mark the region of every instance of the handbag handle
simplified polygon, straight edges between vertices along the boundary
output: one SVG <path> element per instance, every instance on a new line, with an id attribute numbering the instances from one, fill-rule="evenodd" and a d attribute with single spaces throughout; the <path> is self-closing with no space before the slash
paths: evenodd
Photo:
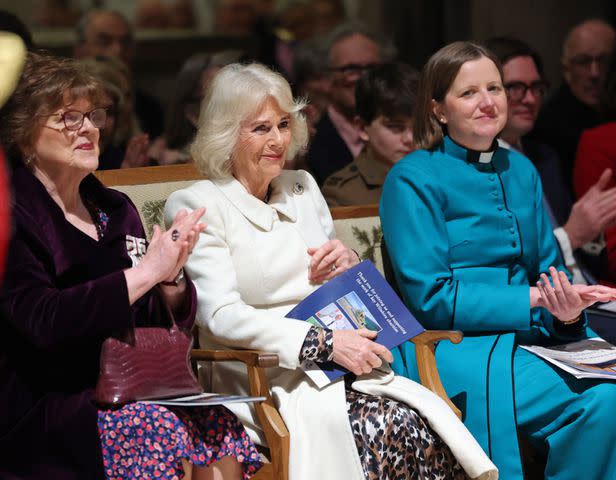
<path id="1" fill-rule="evenodd" d="M 158 285 L 151 289 L 148 301 L 148 309 L 151 313 L 148 324 L 142 327 L 161 327 L 170 330 L 176 329 L 180 330 L 175 321 L 175 317 L 167 302 L 165 301 Z M 123 342 L 135 346 L 135 327 L 131 326 L 122 329 L 112 336 Z"/>
<path id="2" fill-rule="evenodd" d="M 159 286 L 157 285 L 152 288 L 149 300 L 149 305 L 151 314 L 150 318 L 151 326 L 161 326 L 170 329 L 176 326 L 175 317 L 171 309 L 165 300 Z"/>

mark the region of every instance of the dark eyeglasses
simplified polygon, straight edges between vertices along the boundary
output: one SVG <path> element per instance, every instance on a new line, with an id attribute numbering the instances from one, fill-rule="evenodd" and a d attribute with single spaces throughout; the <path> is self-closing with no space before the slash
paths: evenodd
<path id="1" fill-rule="evenodd" d="M 102 129 L 105 125 L 107 117 L 107 108 L 97 108 L 84 113 L 76 110 L 69 110 L 62 113 L 57 113 L 45 115 L 43 116 L 52 116 L 57 115 L 61 117 L 66 129 L 72 131 L 77 131 L 83 126 L 84 120 L 87 117 L 95 128 Z"/>
<path id="2" fill-rule="evenodd" d="M 348 76 L 355 75 L 361 75 L 362 73 L 375 67 L 379 64 L 375 63 L 363 64 L 354 64 L 353 63 L 349 64 L 343 65 L 339 67 L 329 67 L 329 71 L 334 72 L 338 72 Z"/>
<path id="3" fill-rule="evenodd" d="M 508 95 L 511 100 L 516 101 L 523 99 L 526 95 L 527 91 L 530 90 L 533 95 L 538 98 L 543 97 L 547 91 L 548 86 L 547 82 L 543 81 L 537 81 L 530 84 L 527 84 L 523 82 L 511 82 L 504 85 Z"/>
<path id="4" fill-rule="evenodd" d="M 591 55 L 578 55 L 569 59 L 568 63 L 573 67 L 583 68 L 587 68 L 591 66 L 591 64 L 596 62 L 600 67 L 607 67 L 611 59 L 610 55 L 589 56 Z"/>

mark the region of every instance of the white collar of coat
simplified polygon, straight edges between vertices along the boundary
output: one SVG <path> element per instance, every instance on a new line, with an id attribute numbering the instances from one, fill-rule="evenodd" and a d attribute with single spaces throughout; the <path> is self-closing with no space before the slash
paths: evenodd
<path id="1" fill-rule="evenodd" d="M 286 217 L 292 222 L 297 221 L 297 212 L 295 204 L 292 198 L 294 194 L 293 189 L 294 172 L 290 171 L 283 171 L 280 176 L 271 181 L 272 190 L 269 203 L 265 203 L 248 192 L 244 186 L 235 178 L 213 181 L 231 203 L 251 222 L 266 231 L 271 231 L 273 227 L 274 217 L 272 208 Z"/>

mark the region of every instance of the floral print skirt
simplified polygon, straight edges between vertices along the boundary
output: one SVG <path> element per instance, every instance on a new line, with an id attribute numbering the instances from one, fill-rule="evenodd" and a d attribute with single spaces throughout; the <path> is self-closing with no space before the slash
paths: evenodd
<path id="1" fill-rule="evenodd" d="M 207 466 L 227 456 L 235 457 L 242 466 L 244 480 L 249 478 L 262 466 L 256 448 L 239 421 L 231 412 L 222 406 L 204 407 L 167 407 L 155 404 L 130 403 L 117 410 L 99 410 L 98 425 L 106 478 L 110 480 L 148 479 L 179 480 L 184 476 L 182 458 L 198 466 Z"/>

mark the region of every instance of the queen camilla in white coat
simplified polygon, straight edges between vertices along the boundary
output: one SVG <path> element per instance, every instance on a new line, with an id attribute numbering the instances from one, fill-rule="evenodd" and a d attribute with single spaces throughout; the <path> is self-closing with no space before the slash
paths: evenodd
<path id="1" fill-rule="evenodd" d="M 290 432 L 290 478 L 294 480 L 322 479 L 455 478 L 497 479 L 497 470 L 445 403 L 423 387 L 407 379 L 395 376 L 389 368 L 392 353 L 377 343 L 369 330 L 327 332 L 305 322 L 284 317 L 297 303 L 329 279 L 359 262 L 356 254 L 336 239 L 331 215 L 314 179 L 305 171 L 283 171 L 284 160 L 293 157 L 307 142 L 306 123 L 300 112 L 304 104 L 294 101 L 288 83 L 279 75 L 258 64 L 246 65 L 233 64 L 222 69 L 213 80 L 203 100 L 197 136 L 191 150 L 197 166 L 209 178 L 171 195 L 165 207 L 165 219 L 172 219 L 176 212 L 184 208 L 191 210 L 205 206 L 207 226 L 185 267 L 196 286 L 201 346 L 211 348 L 246 348 L 276 352 L 281 366 L 269 371 L 273 397 Z M 208 368 L 210 387 L 219 392 L 246 393 L 246 369 L 224 362 Z M 332 360 L 353 372 L 319 391 L 299 366 L 307 359 L 319 362 Z M 264 441 L 249 404 L 230 405 L 257 443 Z"/>

